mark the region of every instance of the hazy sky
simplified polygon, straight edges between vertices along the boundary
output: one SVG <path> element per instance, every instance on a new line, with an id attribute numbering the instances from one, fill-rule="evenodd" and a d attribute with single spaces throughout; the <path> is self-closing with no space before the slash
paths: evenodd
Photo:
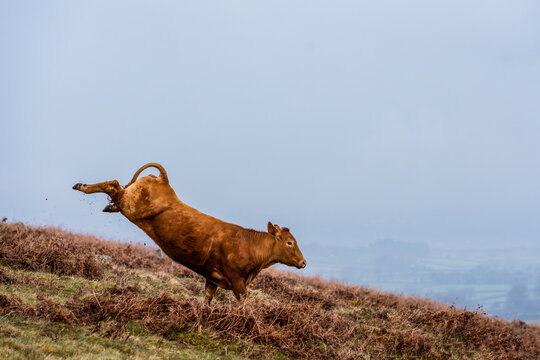
<path id="1" fill-rule="evenodd" d="M 173 186 L 182 200 L 208 214 L 249 227 L 264 229 L 268 220 L 290 227 L 301 244 L 314 243 L 364 245 L 380 238 L 425 242 L 431 245 L 490 247 L 540 244 L 540 2 L 534 1 L 128 1 L 0 1 L 0 216 L 35 224 L 52 224 L 117 239 L 146 240 L 146 236 L 119 214 L 100 213 L 107 202 L 105 195 L 84 195 L 70 189 L 74 183 L 117 179 L 124 185 L 138 168 L 149 161 L 163 163 Z"/>

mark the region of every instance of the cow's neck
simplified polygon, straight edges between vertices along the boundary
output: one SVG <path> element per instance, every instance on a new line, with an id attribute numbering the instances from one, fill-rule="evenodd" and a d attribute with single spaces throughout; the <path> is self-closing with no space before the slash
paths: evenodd
<path id="1" fill-rule="evenodd" d="M 275 249 L 276 243 L 275 238 L 271 235 L 267 233 L 259 233 L 261 234 L 252 240 L 254 247 L 256 250 L 254 254 L 256 266 L 257 268 L 262 269 L 267 267 L 277 262 L 277 260 L 275 257 Z"/>

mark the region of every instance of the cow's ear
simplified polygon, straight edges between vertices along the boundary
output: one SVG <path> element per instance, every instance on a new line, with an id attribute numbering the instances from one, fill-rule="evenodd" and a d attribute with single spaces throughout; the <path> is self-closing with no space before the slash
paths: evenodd
<path id="1" fill-rule="evenodd" d="M 270 222 L 268 222 L 267 228 L 269 233 L 272 235 L 275 235 L 275 230 L 274 225 Z"/>
<path id="2" fill-rule="evenodd" d="M 272 235 L 278 236 L 281 232 L 281 230 L 279 226 L 274 224 L 274 226 L 270 221 L 268 224 L 268 232 Z"/>

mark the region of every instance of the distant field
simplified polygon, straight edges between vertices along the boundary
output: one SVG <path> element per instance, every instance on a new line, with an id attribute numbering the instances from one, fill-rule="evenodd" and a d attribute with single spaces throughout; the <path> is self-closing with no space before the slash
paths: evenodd
<path id="1" fill-rule="evenodd" d="M 479 312 L 466 311 L 419 298 L 401 296 L 273 270 L 264 271 L 252 285 L 248 302 L 242 305 L 237 304 L 230 292 L 219 290 L 213 306 L 205 306 L 203 300 L 203 282 L 199 276 L 144 247 L 104 241 L 91 236 L 72 234 L 58 229 L 29 227 L 22 224 L 0 224 L 0 357 L 10 359 L 234 359 L 245 358 L 268 359 L 540 359 L 540 327 L 518 322 L 510 322 L 491 318 Z"/>
<path id="2" fill-rule="evenodd" d="M 487 313 L 511 320 L 518 319 L 528 322 L 540 321 L 540 249 L 535 248 L 487 249 L 431 249 L 425 252 L 417 251 L 422 244 L 393 241 L 387 241 L 386 246 L 349 248 L 329 247 L 306 247 L 305 256 L 310 259 L 312 266 L 305 271 L 312 275 L 321 274 L 326 278 L 340 279 L 354 284 L 372 287 L 380 290 L 403 294 L 420 296 L 438 300 L 447 304 L 475 310 L 479 305 Z M 515 294 L 516 287 L 522 287 L 522 294 Z M 395 245 L 399 246 L 403 249 L 395 250 Z M 522 300 L 516 302 L 516 297 Z"/>

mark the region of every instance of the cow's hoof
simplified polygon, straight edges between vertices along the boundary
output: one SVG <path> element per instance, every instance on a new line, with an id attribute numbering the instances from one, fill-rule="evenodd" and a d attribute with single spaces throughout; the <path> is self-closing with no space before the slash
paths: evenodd
<path id="1" fill-rule="evenodd" d="M 71 188 L 75 190 L 80 190 L 83 185 L 82 183 L 78 183 L 76 184 Z"/>
<path id="2" fill-rule="evenodd" d="M 105 212 L 109 212 L 110 213 L 115 212 L 119 212 L 120 210 L 117 206 L 113 204 L 109 204 L 101 211 Z"/>

